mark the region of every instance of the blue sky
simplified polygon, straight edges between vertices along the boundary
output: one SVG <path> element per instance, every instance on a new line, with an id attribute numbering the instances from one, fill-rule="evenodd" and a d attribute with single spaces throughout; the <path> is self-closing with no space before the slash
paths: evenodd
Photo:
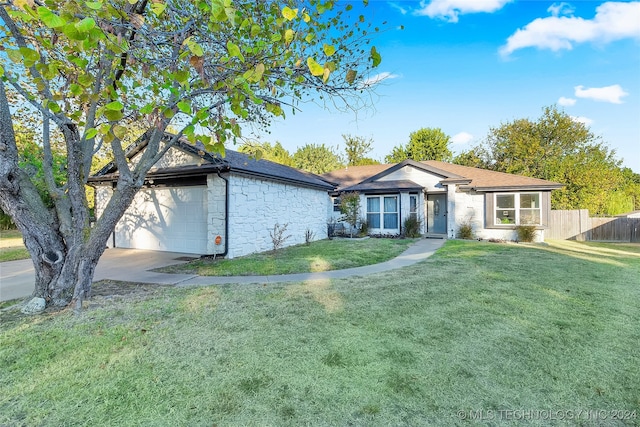
<path id="1" fill-rule="evenodd" d="M 343 133 L 373 139 L 372 157 L 382 161 L 395 145 L 407 143 L 409 133 L 424 127 L 440 128 L 453 138 L 452 150 L 457 153 L 479 143 L 492 128 L 515 119 L 540 117 L 543 107 L 555 104 L 577 120 L 581 120 L 624 160 L 624 164 L 640 174 L 640 2 L 510 0 L 453 0 L 391 1 L 371 0 L 365 12 L 375 22 L 387 20 L 389 29 L 373 40 L 382 55 L 382 62 L 375 72 L 387 77 L 376 87 L 375 109 L 352 114 L 327 111 L 310 103 L 302 105 L 302 111 L 272 125 L 269 133 L 258 135 L 262 141 L 281 142 L 291 153 L 304 144 L 323 144 L 342 149 Z"/>

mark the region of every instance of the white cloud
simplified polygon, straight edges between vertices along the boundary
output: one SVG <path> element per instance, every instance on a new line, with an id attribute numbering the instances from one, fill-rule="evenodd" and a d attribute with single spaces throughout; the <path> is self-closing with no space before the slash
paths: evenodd
<path id="1" fill-rule="evenodd" d="M 575 8 L 569 4 L 565 2 L 560 2 L 562 3 L 555 3 L 546 10 L 554 16 L 565 15 L 571 15 L 575 12 Z"/>
<path id="2" fill-rule="evenodd" d="M 589 126 L 593 123 L 593 120 L 583 116 L 570 116 L 573 121 L 584 124 L 584 125 Z"/>
<path id="3" fill-rule="evenodd" d="M 572 106 L 576 104 L 577 100 L 572 98 L 562 97 L 560 97 L 558 101 L 558 104 L 562 106 Z"/>
<path id="4" fill-rule="evenodd" d="M 574 88 L 576 97 L 591 99 L 597 101 L 619 104 L 624 102 L 620 99 L 629 94 L 623 90 L 621 86 L 616 84 L 614 85 L 598 88 L 585 88 L 581 85 Z"/>
<path id="5" fill-rule="evenodd" d="M 567 10 L 561 7 L 548 9 L 554 16 L 536 19 L 509 37 L 506 43 L 499 51 L 503 56 L 507 56 L 519 49 L 534 47 L 556 51 L 564 49 L 571 50 L 576 43 L 599 42 L 603 43 L 628 38 L 640 39 L 640 2 L 625 3 L 621 2 L 606 2 L 597 7 L 595 16 L 592 20 L 571 16 L 558 16 L 554 14 Z"/>
<path id="6" fill-rule="evenodd" d="M 371 87 L 376 85 L 384 81 L 392 79 L 399 78 L 400 75 L 389 73 L 391 72 L 383 72 L 372 76 L 364 80 L 360 83 L 360 87 L 365 88 Z"/>
<path id="7" fill-rule="evenodd" d="M 414 14 L 420 16 L 428 16 L 431 18 L 440 18 L 452 23 L 458 22 L 458 17 L 463 14 L 484 12 L 491 13 L 500 9 L 513 0 L 425 0 L 421 0 L 419 9 L 414 10 Z"/>
<path id="8" fill-rule="evenodd" d="M 467 144 L 472 141 L 473 141 L 474 137 L 470 134 L 466 132 L 461 132 L 451 137 L 451 142 L 454 144 Z"/>
<path id="9" fill-rule="evenodd" d="M 405 8 L 394 2 L 388 2 L 389 6 L 399 11 L 402 15 L 406 15 L 408 12 L 409 11 Z"/>

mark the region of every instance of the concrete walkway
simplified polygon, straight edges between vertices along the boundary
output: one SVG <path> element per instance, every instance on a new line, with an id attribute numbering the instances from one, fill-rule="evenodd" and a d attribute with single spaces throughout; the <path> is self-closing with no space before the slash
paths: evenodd
<path id="1" fill-rule="evenodd" d="M 143 283 L 183 286 L 217 285 L 224 284 L 297 282 L 313 280 L 334 279 L 367 275 L 409 266 L 429 257 L 444 244 L 445 239 L 420 239 L 399 256 L 391 260 L 382 263 L 361 267 L 323 272 L 262 276 L 201 276 L 190 274 L 171 274 L 155 272 L 151 270 L 169 265 L 184 263 L 197 257 L 191 254 L 128 249 L 107 249 L 98 263 L 94 277 L 94 282 L 105 279 Z M 34 277 L 32 261 L 24 260 L 0 263 L 0 301 L 29 297 L 33 291 Z"/>

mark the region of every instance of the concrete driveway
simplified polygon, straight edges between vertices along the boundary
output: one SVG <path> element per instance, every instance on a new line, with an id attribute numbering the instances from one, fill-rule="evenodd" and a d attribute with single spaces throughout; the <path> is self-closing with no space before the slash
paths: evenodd
<path id="1" fill-rule="evenodd" d="M 106 249 L 98 264 L 94 277 L 94 281 L 106 279 L 125 281 L 133 281 L 141 283 L 176 284 L 195 277 L 194 275 L 156 273 L 149 270 L 169 265 L 185 263 L 181 258 L 197 258 L 198 255 L 133 249 L 115 249 Z M 31 259 L 0 263 L 0 301 L 29 297 L 34 289 L 34 271 Z"/>
<path id="2" fill-rule="evenodd" d="M 98 263 L 94 277 L 94 281 L 107 279 L 143 283 L 189 286 L 232 284 L 299 282 L 314 280 L 338 279 L 356 276 L 363 276 L 406 267 L 426 259 L 444 244 L 445 239 L 420 239 L 397 257 L 382 263 L 346 269 L 322 272 L 264 276 L 200 276 L 188 274 L 169 274 L 153 272 L 149 270 L 169 265 L 185 263 L 189 259 L 197 258 L 197 255 L 132 249 L 107 249 Z M 31 260 L 25 260 L 0 263 L 0 301 L 29 297 L 34 289 L 34 274 Z"/>

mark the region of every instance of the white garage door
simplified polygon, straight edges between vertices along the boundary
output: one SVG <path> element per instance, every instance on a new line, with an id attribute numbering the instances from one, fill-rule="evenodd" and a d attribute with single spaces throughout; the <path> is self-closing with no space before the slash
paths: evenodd
<path id="1" fill-rule="evenodd" d="M 140 190 L 131 205 L 117 225 L 115 235 L 115 246 L 122 248 L 131 248 L 200 254 L 207 254 L 207 195 L 206 186 L 192 186 L 190 187 L 171 187 Z"/>

